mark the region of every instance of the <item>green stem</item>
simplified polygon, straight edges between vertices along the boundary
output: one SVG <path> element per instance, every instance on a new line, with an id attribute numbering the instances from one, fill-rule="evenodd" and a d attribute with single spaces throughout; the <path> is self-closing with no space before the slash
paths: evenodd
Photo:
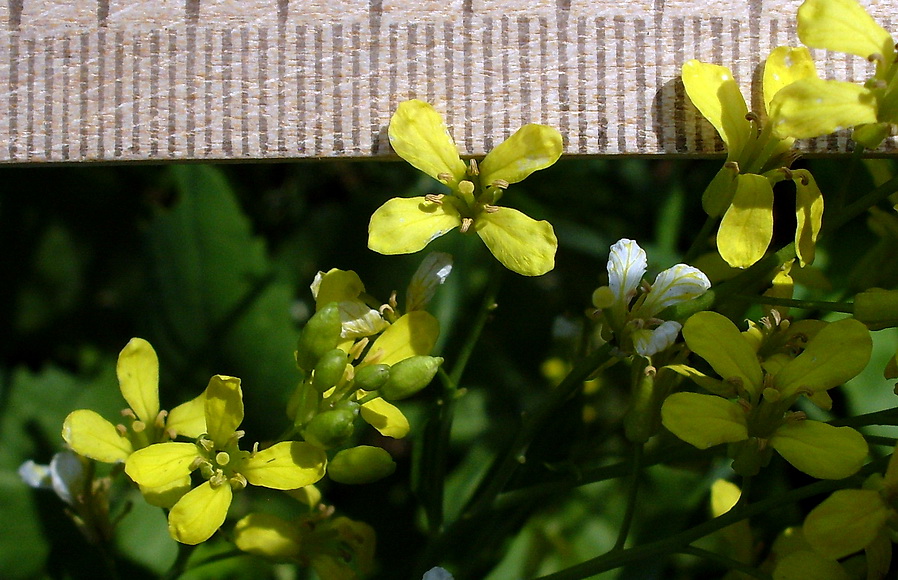
<path id="1" fill-rule="evenodd" d="M 640 443 L 634 445 L 627 501 L 624 517 L 619 531 L 617 539 L 612 551 L 623 550 L 633 522 L 638 494 L 640 473 L 642 468 L 642 460 L 644 448 L 644 444 Z"/>
<path id="2" fill-rule="evenodd" d="M 174 580 L 180 577 L 186 570 L 187 562 L 197 546 L 178 543 L 178 550 L 176 560 L 162 578 L 165 580 Z"/>
<path id="3" fill-rule="evenodd" d="M 850 184 L 853 179 L 863 154 L 865 147 L 860 144 L 856 144 L 850 162 L 849 167 L 841 184 L 835 200 L 834 209 L 839 210 L 845 206 L 845 205 Z"/>
<path id="4" fill-rule="evenodd" d="M 742 294 L 737 294 L 733 297 L 753 303 L 773 305 L 834 312 L 853 313 L 855 306 L 851 303 L 820 301 L 804 300 L 781 298 Z"/>
<path id="5" fill-rule="evenodd" d="M 717 217 L 708 215 L 706 219 L 698 233 L 693 239 L 691 244 L 683 258 L 683 263 L 689 264 L 698 256 L 707 239 L 717 222 Z"/>
<path id="6" fill-rule="evenodd" d="M 580 580 L 636 562 L 671 554 L 682 550 L 682 548 L 699 539 L 739 521 L 768 511 L 778 507 L 842 488 L 860 485 L 863 476 L 882 469 L 885 465 L 885 460 L 877 460 L 866 466 L 856 476 L 843 480 L 824 480 L 791 491 L 784 494 L 741 507 L 737 507 L 720 516 L 664 539 L 620 551 L 610 551 L 603 555 L 558 572 L 540 577 L 535 580 Z"/>
<path id="7" fill-rule="evenodd" d="M 859 427 L 873 425 L 883 425 L 894 426 L 898 425 L 898 407 L 890 409 L 883 410 L 850 417 L 833 420 L 829 423 L 834 426 L 844 426 Z"/>
<path id="8" fill-rule="evenodd" d="M 691 555 L 713 562 L 717 563 L 728 569 L 737 571 L 754 578 L 761 580 L 771 580 L 771 576 L 751 566 L 728 557 L 690 545 L 678 550 L 679 553 Z"/>
<path id="9" fill-rule="evenodd" d="M 826 222 L 823 227 L 821 232 L 821 236 L 838 229 L 853 219 L 881 201 L 887 198 L 898 190 L 898 176 L 896 176 L 855 201 L 841 209 L 833 219 Z"/>
<path id="10" fill-rule="evenodd" d="M 450 374 L 440 371 L 443 392 L 437 401 L 432 417 L 434 422 L 427 426 L 423 435 L 422 453 L 418 456 L 420 468 L 421 494 L 428 519 L 428 526 L 431 533 L 436 535 L 443 526 L 444 514 L 444 497 L 446 462 L 460 380 L 474 351 L 491 313 L 495 308 L 503 272 L 500 267 L 495 267 L 492 271 L 481 305 Z"/>

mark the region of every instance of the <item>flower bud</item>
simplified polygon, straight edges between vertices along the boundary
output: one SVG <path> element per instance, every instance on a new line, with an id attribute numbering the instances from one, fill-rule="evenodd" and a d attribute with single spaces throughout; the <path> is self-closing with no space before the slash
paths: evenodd
<path id="1" fill-rule="evenodd" d="M 354 383 L 356 388 L 368 391 L 373 391 L 378 389 L 386 382 L 390 375 L 390 366 L 383 364 L 374 364 L 358 368 L 355 373 Z"/>
<path id="2" fill-rule="evenodd" d="M 886 290 L 878 288 L 872 288 L 856 295 L 854 301 L 854 318 L 865 324 L 871 330 L 878 330 L 891 327 L 898 326 L 898 290 Z"/>
<path id="3" fill-rule="evenodd" d="M 339 408 L 319 414 L 311 420 L 303 431 L 303 436 L 306 441 L 324 449 L 329 449 L 343 444 L 354 433 L 354 421 L 358 413 L 358 405 L 353 408 Z"/>
<path id="4" fill-rule="evenodd" d="M 331 479 L 339 483 L 350 484 L 361 484 L 370 483 L 391 475 L 396 470 L 396 465 L 389 453 L 382 448 L 369 446 L 359 446 L 341 451 L 328 463 L 327 472 Z"/>
<path id="5" fill-rule="evenodd" d="M 336 347 L 341 337 L 342 325 L 338 305 L 335 301 L 326 305 L 312 316 L 306 324 L 299 336 L 297 345 L 296 358 L 297 365 L 302 369 L 308 372 L 312 371 L 319 360 L 324 354 Z"/>
<path id="6" fill-rule="evenodd" d="M 316 391 L 323 394 L 330 389 L 335 386 L 342 377 L 345 371 L 348 358 L 347 354 L 340 349 L 335 348 L 325 353 L 319 360 L 315 366 L 312 378 L 312 385 Z"/>
<path id="7" fill-rule="evenodd" d="M 418 392 L 430 383 L 444 359 L 440 357 L 435 357 L 420 355 L 405 359 L 391 366 L 389 376 L 379 391 L 384 400 L 398 400 L 406 398 Z"/>

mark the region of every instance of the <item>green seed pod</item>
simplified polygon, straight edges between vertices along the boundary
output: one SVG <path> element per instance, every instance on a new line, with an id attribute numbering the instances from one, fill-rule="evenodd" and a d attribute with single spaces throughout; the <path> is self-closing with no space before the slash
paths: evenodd
<path id="1" fill-rule="evenodd" d="M 343 375 L 348 359 L 348 355 L 343 351 L 339 349 L 332 349 L 324 354 L 318 361 L 314 368 L 314 372 L 312 376 L 312 385 L 318 393 L 323 393 L 336 385 Z"/>
<path id="2" fill-rule="evenodd" d="M 338 306 L 335 301 L 326 305 L 312 316 L 306 324 L 299 336 L 297 345 L 296 358 L 297 365 L 307 372 L 311 372 L 321 357 L 326 353 L 334 349 L 340 340 L 342 327 Z"/>
<path id="3" fill-rule="evenodd" d="M 400 400 L 408 397 L 418 392 L 430 383 L 444 359 L 440 357 L 435 357 L 420 355 L 405 359 L 391 366 L 388 380 L 379 389 L 381 396 L 386 400 Z"/>
<path id="4" fill-rule="evenodd" d="M 361 367 L 356 370 L 354 381 L 355 387 L 367 391 L 373 391 L 378 389 L 386 382 L 390 375 L 390 366 L 383 364 L 374 364 Z"/>
<path id="5" fill-rule="evenodd" d="M 395 471 L 396 465 L 389 453 L 380 447 L 364 446 L 359 446 L 341 451 L 328 463 L 327 470 L 328 474 L 333 481 L 346 484 L 362 484 L 374 482 L 390 475 Z"/>
<path id="6" fill-rule="evenodd" d="M 329 449 L 343 444 L 354 433 L 354 421 L 358 413 L 357 405 L 356 408 L 340 408 L 324 412 L 314 417 L 304 429 L 302 434 L 306 441 L 324 449 Z"/>

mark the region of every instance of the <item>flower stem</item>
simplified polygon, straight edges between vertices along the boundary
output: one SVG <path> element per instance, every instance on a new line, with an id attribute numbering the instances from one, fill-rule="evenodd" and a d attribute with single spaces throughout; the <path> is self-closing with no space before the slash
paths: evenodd
<path id="1" fill-rule="evenodd" d="M 898 175 L 858 199 L 854 202 L 841 209 L 833 219 L 825 223 L 821 232 L 821 236 L 834 230 L 836 230 L 868 209 L 898 191 Z"/>
<path id="2" fill-rule="evenodd" d="M 635 513 L 636 501 L 638 496 L 639 482 L 642 465 L 642 460 L 644 448 L 643 442 L 634 444 L 627 501 L 623 520 L 619 530 L 617 539 L 612 551 L 622 550 L 624 547 L 631 528 Z"/>
<path id="3" fill-rule="evenodd" d="M 690 264 L 698 255 L 717 222 L 717 217 L 708 215 L 706 219 L 698 233 L 695 236 L 691 244 L 683 258 L 683 263 Z"/>
<path id="4" fill-rule="evenodd" d="M 853 179 L 862 157 L 865 147 L 858 143 L 855 147 L 853 151 L 848 169 L 845 174 L 835 200 L 834 209 L 841 210 L 845 205 L 849 188 Z"/>
<path id="5" fill-rule="evenodd" d="M 717 563 L 728 569 L 737 571 L 756 579 L 763 580 L 771 580 L 771 576 L 753 567 L 746 564 L 719 554 L 693 546 L 689 545 L 677 551 L 680 553 L 694 556 Z"/>
<path id="6" fill-rule="evenodd" d="M 831 312 L 854 313 L 854 306 L 852 303 L 820 301 L 790 299 L 742 294 L 738 294 L 733 297 L 752 303 L 801 308 L 806 309 L 819 310 Z"/>

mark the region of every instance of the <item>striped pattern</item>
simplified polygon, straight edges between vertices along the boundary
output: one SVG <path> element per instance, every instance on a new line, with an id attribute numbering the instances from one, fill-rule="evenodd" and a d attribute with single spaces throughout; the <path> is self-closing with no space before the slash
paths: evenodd
<path id="1" fill-rule="evenodd" d="M 693 57 L 730 66 L 757 109 L 760 91 L 758 65 L 772 47 L 796 42 L 793 18 L 799 2 L 764 3 L 754 0 L 736 6 L 711 0 L 637 0 L 625 5 L 607 0 L 455 0 L 406 2 L 391 0 L 8 0 L 0 6 L 0 72 L 0 162 L 259 159 L 389 156 L 386 127 L 398 101 L 415 97 L 431 102 L 444 114 L 463 154 L 482 155 L 527 121 L 555 125 L 565 137 L 565 153 L 588 155 L 645 154 L 708 154 L 723 150 L 719 138 L 688 102 L 678 78 L 679 65 Z M 864 60 L 820 52 L 820 74 L 832 78 L 863 78 L 869 69 Z M 847 133 L 805 143 L 811 152 L 846 152 Z M 886 6 L 883 2 L 870 10 L 887 29 Z"/>

